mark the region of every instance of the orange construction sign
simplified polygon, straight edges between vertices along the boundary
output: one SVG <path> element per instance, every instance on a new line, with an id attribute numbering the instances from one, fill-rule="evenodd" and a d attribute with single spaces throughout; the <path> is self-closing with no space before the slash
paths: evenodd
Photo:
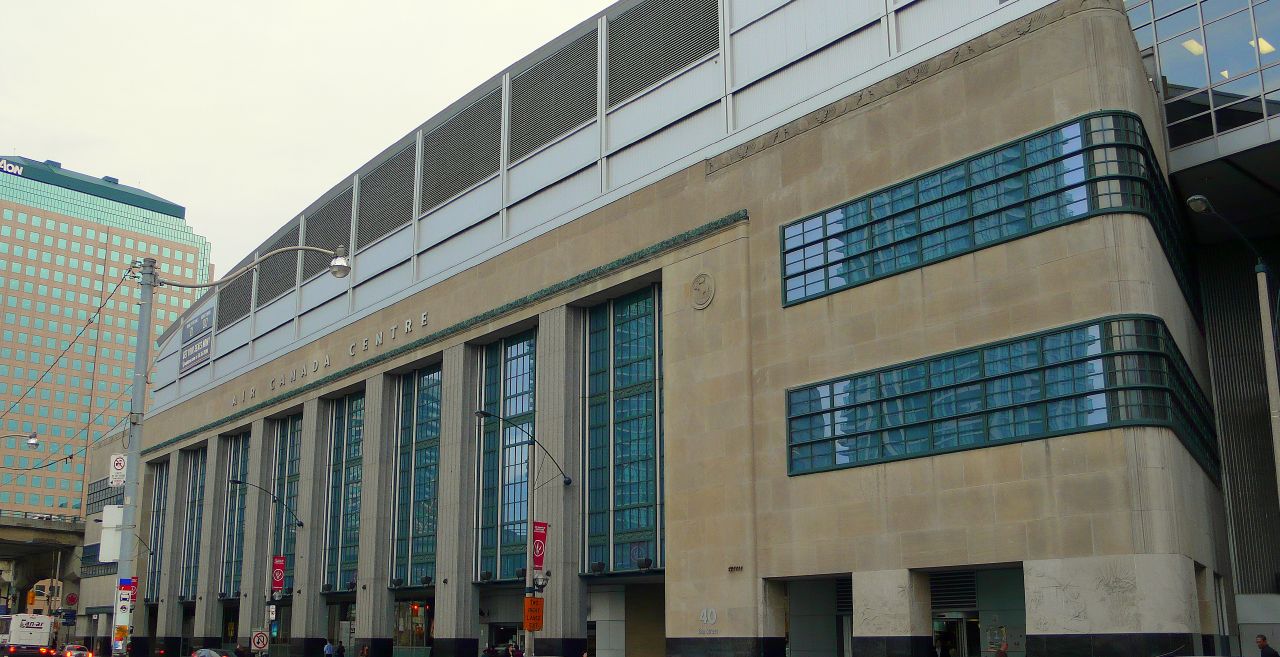
<path id="1" fill-rule="evenodd" d="M 523 629 L 527 631 L 542 631 L 544 620 L 544 609 L 545 599 L 534 597 L 524 597 L 524 614 Z"/>

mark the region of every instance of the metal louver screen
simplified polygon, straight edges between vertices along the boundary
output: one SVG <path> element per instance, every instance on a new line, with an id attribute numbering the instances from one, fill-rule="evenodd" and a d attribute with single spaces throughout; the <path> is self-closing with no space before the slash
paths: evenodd
<path id="1" fill-rule="evenodd" d="M 962 571 L 938 572 L 929 574 L 931 601 L 931 607 L 935 610 L 966 610 L 977 609 L 976 580 L 976 574 L 974 570 Z"/>
<path id="2" fill-rule="evenodd" d="M 836 605 L 835 614 L 852 614 L 852 583 L 851 576 L 844 576 L 836 581 Z"/>
<path id="3" fill-rule="evenodd" d="M 595 117 L 597 112 L 597 90 L 598 38 L 596 30 L 592 30 L 547 58 L 539 62 L 512 79 L 510 84 L 511 104 L 509 159 L 514 162 Z"/>
<path id="4" fill-rule="evenodd" d="M 217 326 L 219 330 L 228 326 L 249 314 L 254 276 L 253 272 L 247 272 L 229 283 L 220 287 L 218 292 L 217 307 Z"/>
<path id="5" fill-rule="evenodd" d="M 297 265 L 299 253 L 295 251 L 278 254 L 265 260 L 258 266 L 257 293 L 255 299 L 255 310 L 276 299 L 294 287 L 297 282 Z M 286 233 L 260 249 L 261 255 L 279 248 L 298 245 L 301 224 L 295 223 Z"/>
<path id="6" fill-rule="evenodd" d="M 719 48 L 719 28 L 718 5 L 717 0 L 650 0 L 631 9 L 610 21 L 608 33 L 608 105 L 614 106 Z"/>
<path id="7" fill-rule="evenodd" d="M 320 210 L 306 217 L 305 245 L 332 250 L 341 245 L 347 246 L 349 254 L 352 250 L 349 246 L 353 190 L 348 188 L 323 206 Z M 320 253 L 312 252 L 304 252 L 303 269 L 303 281 L 327 268 L 331 258 Z"/>
<path id="8" fill-rule="evenodd" d="M 413 200 L 415 155 L 415 145 L 411 142 L 400 151 L 380 164 L 368 174 L 360 178 L 360 190 L 358 203 L 356 248 L 361 248 L 386 235 L 396 228 L 406 224 L 411 220 Z"/>
<path id="9" fill-rule="evenodd" d="M 424 136 L 423 148 L 421 206 L 424 211 L 433 208 L 497 172 L 500 164 L 501 130 L 501 88 L 497 88 Z"/>

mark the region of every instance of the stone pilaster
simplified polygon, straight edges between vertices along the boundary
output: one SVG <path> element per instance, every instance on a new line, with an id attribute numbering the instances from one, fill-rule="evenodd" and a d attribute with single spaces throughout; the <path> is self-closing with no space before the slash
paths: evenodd
<path id="1" fill-rule="evenodd" d="M 582 435 L 581 422 L 583 319 L 581 309 L 562 306 L 539 314 L 537 345 L 535 435 L 545 449 L 532 449 L 531 454 L 536 460 L 534 520 L 547 522 L 549 526 L 544 568 L 548 573 L 549 583 L 543 595 L 546 599 L 544 629 L 535 635 L 536 654 L 579 657 L 586 646 L 586 603 L 585 588 L 579 575 L 581 536 L 581 492 L 583 488 L 581 454 Z M 570 485 L 564 485 L 552 459 L 560 465 L 572 480 Z"/>
<path id="2" fill-rule="evenodd" d="M 296 534 L 296 557 L 292 617 L 290 635 L 291 655 L 320 655 L 330 631 L 327 625 L 327 603 L 321 592 L 323 583 L 325 508 L 328 480 L 328 441 L 330 417 L 328 403 L 320 399 L 311 399 L 304 402 L 300 446 L 300 471 L 297 516 L 305 524 Z"/>
<path id="3" fill-rule="evenodd" d="M 876 571 L 859 571 L 852 574 L 853 607 L 852 614 L 852 644 L 854 655 L 927 655 L 932 648 L 931 603 L 928 574 L 921 572 L 901 569 Z"/>
<path id="4" fill-rule="evenodd" d="M 391 554 L 388 545 L 396 502 L 396 471 L 395 464 L 397 389 L 395 377 L 378 374 L 365 381 L 365 404 L 363 434 L 360 522 L 359 565 L 357 576 L 357 598 L 355 624 L 355 644 L 347 650 L 359 654 L 364 646 L 370 646 L 370 657 L 390 657 L 394 627 L 394 608 L 388 580 Z"/>
<path id="5" fill-rule="evenodd" d="M 244 553 L 240 587 L 237 643 L 248 647 L 250 634 L 254 628 L 266 628 L 265 602 L 270 593 L 269 588 L 271 550 L 270 541 L 274 527 L 272 519 L 277 517 L 271 497 L 260 489 L 246 486 Z M 246 478 L 249 483 L 272 491 L 271 471 L 274 460 L 274 442 L 269 430 L 273 424 L 260 419 L 252 423 Z"/>
<path id="6" fill-rule="evenodd" d="M 481 634 L 478 591 L 473 583 L 475 567 L 475 528 L 477 451 L 475 411 L 479 386 L 478 351 L 462 343 L 447 349 L 443 353 L 441 404 L 442 408 L 438 510 L 437 559 L 435 594 L 435 638 L 433 654 L 443 657 L 478 655 Z"/>
<path id="7" fill-rule="evenodd" d="M 196 591 L 193 641 L 195 646 L 221 647 L 222 624 L 221 577 L 224 554 L 224 537 L 226 525 L 226 498 L 228 471 L 228 439 L 222 435 L 211 437 L 206 444 L 206 455 L 203 509 L 199 542 L 199 556 Z"/>

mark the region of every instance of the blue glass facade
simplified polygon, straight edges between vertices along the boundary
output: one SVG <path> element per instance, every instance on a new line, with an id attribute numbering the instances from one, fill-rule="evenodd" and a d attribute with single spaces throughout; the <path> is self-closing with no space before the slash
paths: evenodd
<path id="1" fill-rule="evenodd" d="M 325 570 L 325 583 L 335 590 L 348 590 L 354 582 L 358 569 L 358 555 L 363 469 L 364 393 L 357 393 L 332 401 L 330 439 L 328 516 Z"/>
<path id="2" fill-rule="evenodd" d="M 394 535 L 392 581 L 400 580 L 401 585 L 416 586 L 425 585 L 435 576 L 439 470 L 440 460 L 441 367 L 436 365 L 402 376 L 400 380 L 401 394 L 397 452 L 397 498 Z"/>
<path id="3" fill-rule="evenodd" d="M 483 420 L 479 429 L 480 457 L 479 578 L 483 580 L 514 580 L 526 563 L 528 507 L 528 460 L 532 449 L 528 435 L 534 435 L 536 331 L 529 331 L 486 346 L 483 353 L 481 408 L 490 413 L 503 416 L 506 421 L 491 418 Z"/>

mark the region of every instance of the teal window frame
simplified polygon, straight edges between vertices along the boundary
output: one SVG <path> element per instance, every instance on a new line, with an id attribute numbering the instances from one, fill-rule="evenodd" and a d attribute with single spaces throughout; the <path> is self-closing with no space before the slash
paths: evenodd
<path id="1" fill-rule="evenodd" d="M 1220 471 L 1212 408 L 1161 318 L 1147 315 L 1116 315 L 789 389 L 786 394 L 788 473 L 793 476 L 1127 426 L 1165 427 L 1171 429 L 1205 472 L 1217 483 Z"/>
<path id="2" fill-rule="evenodd" d="M 1139 116 L 1128 112 L 1108 111 L 1088 114 L 779 227 L 782 304 L 784 308 L 1095 216 L 1124 213 L 1140 214 L 1150 221 L 1188 303 L 1198 314 L 1199 302 L 1187 248 L 1189 238 L 1174 209 L 1171 194 Z"/>
<path id="3" fill-rule="evenodd" d="M 147 576 L 144 597 L 144 601 L 158 601 L 161 588 L 160 581 L 164 566 L 164 551 L 163 551 L 168 502 L 169 461 L 161 461 L 150 466 L 152 475 L 151 504 L 151 517 L 148 542 L 151 553 L 147 560 Z"/>
<path id="4" fill-rule="evenodd" d="M 245 515 L 248 486 L 228 484 L 226 491 L 224 514 L 225 524 L 224 528 L 221 588 L 221 597 L 239 597 L 243 567 L 245 542 Z M 224 438 L 227 450 L 227 465 L 228 479 L 248 480 L 250 433 L 244 432 Z"/>
<path id="5" fill-rule="evenodd" d="M 442 369 L 438 363 L 400 377 L 400 402 L 396 469 L 397 477 L 395 524 L 393 531 L 392 580 L 400 580 L 400 586 L 426 586 L 425 577 L 435 578 L 440 454 Z"/>
<path id="6" fill-rule="evenodd" d="M 506 417 L 506 422 L 491 417 L 478 423 L 480 497 L 478 554 L 476 580 L 484 581 L 480 573 L 491 573 L 490 581 L 511 581 L 519 578 L 519 570 L 526 566 L 527 523 L 528 459 L 531 447 L 526 431 L 535 436 L 535 407 L 536 328 L 484 346 L 482 358 L 481 407 L 492 414 Z"/>
<path id="7" fill-rule="evenodd" d="M 582 572 L 595 572 L 591 565 L 603 563 L 605 573 L 640 570 L 639 559 L 652 558 L 651 569 L 663 568 L 662 513 L 661 357 L 660 320 L 660 287 L 653 285 L 587 309 L 586 341 L 584 466 L 587 489 L 584 499 L 585 537 Z"/>
<path id="8" fill-rule="evenodd" d="M 198 590 L 200 551 L 206 482 L 207 450 L 203 448 L 182 452 L 187 490 L 180 574 L 179 596 L 181 600 L 194 600 Z"/>
<path id="9" fill-rule="evenodd" d="M 284 595 L 290 595 L 294 587 L 294 582 L 297 528 L 295 522 L 300 481 L 300 455 L 302 420 L 303 416 L 299 413 L 274 421 L 274 464 L 273 493 L 279 501 L 272 508 L 272 537 L 273 555 L 285 556 Z"/>
<path id="10" fill-rule="evenodd" d="M 331 401 L 328 516 L 325 582 L 335 591 L 347 591 L 349 583 L 354 582 L 358 574 L 360 518 L 362 495 L 363 443 L 365 396 L 363 391 Z"/>

